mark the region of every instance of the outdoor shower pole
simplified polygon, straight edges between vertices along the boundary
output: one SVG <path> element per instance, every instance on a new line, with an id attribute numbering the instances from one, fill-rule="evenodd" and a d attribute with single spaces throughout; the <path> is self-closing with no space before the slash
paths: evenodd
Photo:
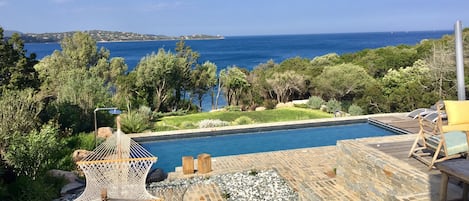
<path id="1" fill-rule="evenodd" d="M 456 56 L 456 62 L 457 82 L 457 88 L 458 100 L 466 100 L 465 91 L 464 70 L 463 50 L 462 29 L 462 24 L 460 20 L 458 20 L 455 25 L 455 46 L 456 52 L 455 50 Z"/>

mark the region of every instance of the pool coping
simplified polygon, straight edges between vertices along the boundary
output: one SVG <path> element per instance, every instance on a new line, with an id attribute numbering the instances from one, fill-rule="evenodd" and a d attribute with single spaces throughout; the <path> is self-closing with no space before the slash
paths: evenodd
<path id="1" fill-rule="evenodd" d="M 370 118 L 376 117 L 395 116 L 404 116 L 409 113 L 387 113 L 383 114 L 377 114 L 357 116 L 326 118 L 303 120 L 294 121 L 278 122 L 255 124 L 231 126 L 208 128 L 192 129 L 168 131 L 140 133 L 126 134 L 136 142 L 141 142 L 163 140 L 183 138 L 203 137 L 221 135 L 251 132 L 256 132 L 276 130 L 284 129 L 303 128 L 313 126 L 328 126 L 342 124 L 363 123 L 368 122 Z M 391 126 L 383 124 L 379 125 L 380 126 L 395 130 L 395 128 Z M 405 131 L 397 130 L 398 132 L 405 133 Z"/>

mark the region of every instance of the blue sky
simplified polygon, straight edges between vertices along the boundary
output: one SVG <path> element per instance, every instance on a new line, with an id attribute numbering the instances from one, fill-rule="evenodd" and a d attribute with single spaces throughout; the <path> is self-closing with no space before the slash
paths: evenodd
<path id="1" fill-rule="evenodd" d="M 452 30 L 456 20 L 461 20 L 464 27 L 469 27 L 469 1 L 465 0 L 235 0 L 231 1 L 225 0 L 0 0 L 0 24 L 4 29 L 32 33 L 95 30 L 122 31 L 175 36 L 201 33 L 215 35 L 219 34 L 227 36 L 240 35 L 306 34 L 313 33 L 376 32 L 395 31 Z"/>

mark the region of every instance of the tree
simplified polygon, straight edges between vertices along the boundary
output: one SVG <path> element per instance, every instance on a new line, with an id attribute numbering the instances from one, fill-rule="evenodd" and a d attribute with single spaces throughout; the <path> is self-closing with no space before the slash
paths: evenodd
<path id="1" fill-rule="evenodd" d="M 403 67 L 412 66 L 415 61 L 418 60 L 419 53 L 416 48 L 411 46 L 405 45 L 401 45 L 397 46 L 390 46 L 374 49 L 367 49 L 354 53 L 342 55 L 343 62 L 356 64 L 365 68 L 369 75 L 375 78 L 380 78 L 384 76 L 389 69 L 397 69 Z"/>
<path id="2" fill-rule="evenodd" d="M 61 42 L 62 51 L 55 50 L 53 54 L 42 59 L 39 63 L 35 65 L 35 69 L 39 72 L 39 76 L 42 81 L 40 96 L 47 102 L 48 118 L 60 120 L 59 124 L 63 127 L 72 128 L 74 132 L 87 131 L 92 128 L 92 123 L 89 117 L 93 108 L 100 106 L 107 106 L 110 101 L 110 90 L 109 86 L 116 86 L 117 77 L 123 75 L 126 67 L 123 59 L 117 59 L 112 65 L 109 60 L 110 52 L 102 47 L 98 52 L 95 41 L 89 35 L 81 32 L 77 32 L 71 37 L 65 37 Z M 63 118 L 63 111 L 67 111 L 69 116 L 75 118 Z M 70 122 L 70 119 L 76 120 L 80 122 Z"/>
<path id="3" fill-rule="evenodd" d="M 210 93 L 212 101 L 212 109 L 214 106 L 214 88 L 216 84 L 216 72 L 217 66 L 213 63 L 208 61 L 201 65 L 197 65 L 195 69 L 191 72 L 192 88 L 193 94 L 197 96 L 197 99 L 199 103 L 199 109 L 201 112 L 202 108 L 202 103 L 203 97 L 210 89 Z"/>
<path id="4" fill-rule="evenodd" d="M 437 94 L 432 92 L 432 90 L 430 86 L 429 71 L 428 67 L 419 60 L 413 66 L 396 70 L 389 70 L 387 74 L 382 78 L 383 88 L 383 95 L 388 98 L 390 105 L 390 112 L 397 112 L 410 111 L 416 108 L 423 107 L 427 107 L 434 104 L 438 99 Z"/>
<path id="5" fill-rule="evenodd" d="M 167 52 L 163 49 L 159 49 L 157 54 L 153 53 L 144 57 L 137 66 L 134 71 L 136 80 L 135 79 L 136 86 L 140 88 L 139 92 L 141 96 L 144 96 L 154 111 L 160 111 L 160 107 L 167 102 L 175 90 L 175 83 L 180 82 L 180 79 L 185 79 L 178 76 L 178 69 L 185 61 L 181 58 L 177 58 L 174 54 Z"/>
<path id="6" fill-rule="evenodd" d="M 96 106 L 101 105 L 105 106 L 107 102 L 109 104 L 110 96 L 109 90 L 106 86 L 103 79 L 99 77 L 95 76 L 88 71 L 81 69 L 75 69 L 68 72 L 66 76 L 67 77 L 66 81 L 63 86 L 60 87 L 58 92 L 60 95 L 57 99 L 57 103 L 69 103 L 73 105 L 77 105 L 84 110 L 84 114 L 90 114 L 91 112 Z"/>
<path id="7" fill-rule="evenodd" d="M 37 73 L 33 67 L 37 63 L 36 56 L 33 52 L 28 58 L 24 49 L 24 44 L 20 37 L 19 33 L 14 33 L 11 38 L 7 42 L 4 38 L 3 34 L 3 30 L 0 26 L 0 96 L 2 93 L 2 91 L 7 89 L 18 90 L 29 88 L 37 89 L 39 87 L 40 83 Z"/>
<path id="8" fill-rule="evenodd" d="M 295 93 L 301 93 L 304 91 L 305 85 L 305 81 L 303 76 L 293 71 L 286 71 L 282 73 L 274 73 L 271 77 L 267 79 L 267 82 L 275 93 L 277 98 L 277 102 L 282 102 L 284 103 L 291 99 L 292 99 L 292 95 Z"/>
<path id="9" fill-rule="evenodd" d="M 435 91 L 440 99 L 448 98 L 456 95 L 456 71 L 455 54 L 453 46 L 449 47 L 449 44 L 445 44 L 444 42 L 439 42 L 433 41 L 431 48 L 431 53 L 421 62 L 429 68 L 429 73 L 431 81 L 430 85 Z"/>
<path id="10" fill-rule="evenodd" d="M 193 87 L 189 86 L 192 84 L 191 79 L 191 70 L 195 68 L 198 62 L 200 56 L 198 52 L 192 50 L 191 47 L 186 45 L 184 40 L 182 38 L 176 45 L 175 52 L 176 50 L 176 57 L 181 59 L 182 62 L 174 69 L 173 77 L 174 83 L 174 99 L 175 97 L 174 109 L 177 109 L 181 101 L 181 97 L 185 97 L 185 92 Z"/>
<path id="11" fill-rule="evenodd" d="M 6 147 L 8 147 L 10 140 L 14 138 L 14 133 L 28 133 L 35 128 L 39 123 L 39 115 L 43 108 L 43 104 L 36 98 L 32 89 L 26 89 L 22 91 L 18 91 L 6 90 L 0 97 L 0 156 L 4 151 Z"/>
<path id="12" fill-rule="evenodd" d="M 374 79 L 369 76 L 363 68 L 359 66 L 352 64 L 342 64 L 340 65 L 325 67 L 323 71 L 320 75 L 315 82 L 318 92 L 327 98 L 325 99 L 334 98 L 340 100 L 342 100 L 348 96 L 348 99 L 352 99 L 354 95 L 361 94 L 363 91 L 367 83 Z"/>
<path id="13" fill-rule="evenodd" d="M 96 42 L 89 34 L 81 32 L 75 32 L 72 37 L 66 37 L 60 42 L 63 55 L 69 58 L 72 62 L 72 68 L 88 68 L 96 65 L 99 59 L 98 51 L 97 49 Z M 103 48 L 102 51 L 106 51 Z"/>
<path id="14" fill-rule="evenodd" d="M 279 68 L 279 64 L 275 63 L 274 60 L 270 59 L 272 60 L 267 61 L 267 63 L 262 63 L 256 66 L 254 69 L 251 73 L 251 77 L 252 83 L 251 89 L 265 100 L 266 99 L 273 99 L 275 98 L 273 93 L 272 88 L 267 82 L 267 78 L 278 68 Z"/>
<path id="15" fill-rule="evenodd" d="M 218 85 L 224 90 L 224 94 L 228 105 L 239 105 L 239 102 L 242 96 L 244 91 L 249 87 L 250 87 L 250 83 L 247 81 L 247 77 L 245 73 L 243 73 L 239 67 L 233 66 L 232 67 L 228 67 L 226 71 L 224 70 L 220 71 L 220 78 L 219 82 L 222 84 Z"/>

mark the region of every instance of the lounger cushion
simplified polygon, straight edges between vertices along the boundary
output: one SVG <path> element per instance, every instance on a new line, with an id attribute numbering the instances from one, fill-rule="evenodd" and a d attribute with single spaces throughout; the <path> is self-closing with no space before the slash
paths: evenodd
<path id="1" fill-rule="evenodd" d="M 445 108 L 448 120 L 448 125 L 469 124 L 469 101 L 452 101 L 446 100 L 445 102 L 444 100 Z"/>
<path id="2" fill-rule="evenodd" d="M 466 133 L 462 131 L 452 131 L 450 132 L 445 133 L 444 132 L 447 151 L 448 152 L 447 155 L 452 155 L 460 153 L 467 152 L 468 150 L 467 140 L 466 137 Z"/>

